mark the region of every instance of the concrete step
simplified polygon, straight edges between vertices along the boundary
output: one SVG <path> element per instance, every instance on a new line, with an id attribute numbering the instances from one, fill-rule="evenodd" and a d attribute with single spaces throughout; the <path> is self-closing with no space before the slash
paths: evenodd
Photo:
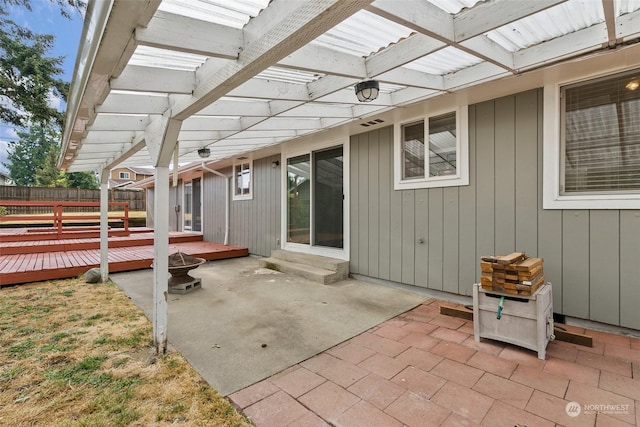
<path id="1" fill-rule="evenodd" d="M 314 266 L 287 261 L 279 258 L 270 257 L 259 260 L 260 267 L 266 268 L 281 272 L 298 276 L 316 282 L 324 284 L 330 284 L 347 278 L 342 276 L 338 272 Z"/>
<path id="2" fill-rule="evenodd" d="M 271 255 L 272 258 L 283 260 L 292 263 L 305 265 L 333 271 L 337 273 L 341 276 L 346 279 L 349 273 L 349 262 L 339 259 L 316 255 L 282 250 L 272 250 Z"/>

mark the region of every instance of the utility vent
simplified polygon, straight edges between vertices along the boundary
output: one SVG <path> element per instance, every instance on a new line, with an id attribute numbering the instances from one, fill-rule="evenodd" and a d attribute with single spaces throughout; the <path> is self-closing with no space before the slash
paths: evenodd
<path id="1" fill-rule="evenodd" d="M 240 156 L 242 157 L 238 157 L 237 160 L 245 160 L 249 158 L 245 156 Z"/>
<path id="2" fill-rule="evenodd" d="M 384 120 L 380 119 L 377 119 L 363 123 L 359 124 L 362 126 L 365 127 L 373 126 L 384 122 Z"/>

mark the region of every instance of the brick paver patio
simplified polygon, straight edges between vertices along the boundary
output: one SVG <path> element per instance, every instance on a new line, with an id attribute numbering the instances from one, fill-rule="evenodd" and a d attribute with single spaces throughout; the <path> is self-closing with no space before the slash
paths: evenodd
<path id="1" fill-rule="evenodd" d="M 474 341 L 472 322 L 439 314 L 439 306 L 446 303 L 432 299 L 410 311 L 387 321 L 341 344 L 269 378 L 230 395 L 231 401 L 259 427 L 308 426 L 411 426 L 548 426 L 612 427 L 621 426 L 640 426 L 640 339 L 567 326 L 571 331 L 592 335 L 594 344 L 592 348 L 556 341 L 549 343 L 546 360 L 539 360 L 535 352 L 490 340 Z"/>

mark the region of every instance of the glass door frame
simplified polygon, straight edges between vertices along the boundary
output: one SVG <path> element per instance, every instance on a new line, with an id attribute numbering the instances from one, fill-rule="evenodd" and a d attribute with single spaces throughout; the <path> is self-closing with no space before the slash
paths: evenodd
<path id="1" fill-rule="evenodd" d="M 193 178 L 182 182 L 182 192 L 181 196 L 182 200 L 181 218 L 182 226 L 182 230 L 202 234 L 204 226 L 203 207 L 203 198 L 204 194 L 203 189 L 203 178 L 200 176 L 194 176 Z M 197 200 L 194 196 L 194 188 L 193 181 L 195 181 L 200 180 L 199 189 L 199 197 L 200 201 L 199 204 L 200 226 L 200 230 L 194 230 L 194 221 L 196 217 L 195 211 L 196 207 L 193 202 Z M 190 197 L 189 204 L 191 212 L 187 213 L 187 187 L 190 187 Z M 190 223 L 187 227 L 186 221 L 186 217 L 189 213 L 191 216 Z"/>
<path id="2" fill-rule="evenodd" d="M 350 149 L 349 138 L 326 143 L 306 144 L 305 148 L 296 144 L 296 151 L 286 151 L 286 146 L 282 154 L 281 177 L 281 249 L 330 257 L 349 261 L 350 252 Z M 343 148 L 343 192 L 344 196 L 343 205 L 343 248 L 324 247 L 311 244 L 292 243 L 287 241 L 288 219 L 288 163 L 289 159 L 304 155 L 310 155 L 310 164 L 313 165 L 313 153 L 339 147 Z M 312 228 L 310 232 L 310 239 L 313 235 L 314 220 L 312 207 L 310 215 L 310 223 Z M 311 202 L 312 206 L 314 201 L 313 188 L 311 194 Z M 313 174 L 309 181 L 313 184 Z"/>

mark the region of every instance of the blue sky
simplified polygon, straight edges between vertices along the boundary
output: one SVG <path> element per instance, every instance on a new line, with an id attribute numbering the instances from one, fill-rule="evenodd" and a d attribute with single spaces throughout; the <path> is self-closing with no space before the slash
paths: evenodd
<path id="1" fill-rule="evenodd" d="M 70 20 L 61 16 L 57 5 L 49 0 L 32 0 L 32 13 L 21 7 L 7 6 L 10 16 L 16 23 L 37 33 L 55 35 L 54 48 L 49 52 L 50 56 L 64 56 L 64 73 L 62 77 L 65 81 L 71 82 L 73 76 L 74 66 L 83 24 L 83 17 L 75 12 Z M 1 164 L 6 161 L 7 151 L 7 141 L 13 141 L 17 139 L 15 129 L 4 124 L 0 124 L 0 171 L 6 172 L 6 168 Z M 65 106 L 61 104 L 59 108 L 63 110 Z"/>

